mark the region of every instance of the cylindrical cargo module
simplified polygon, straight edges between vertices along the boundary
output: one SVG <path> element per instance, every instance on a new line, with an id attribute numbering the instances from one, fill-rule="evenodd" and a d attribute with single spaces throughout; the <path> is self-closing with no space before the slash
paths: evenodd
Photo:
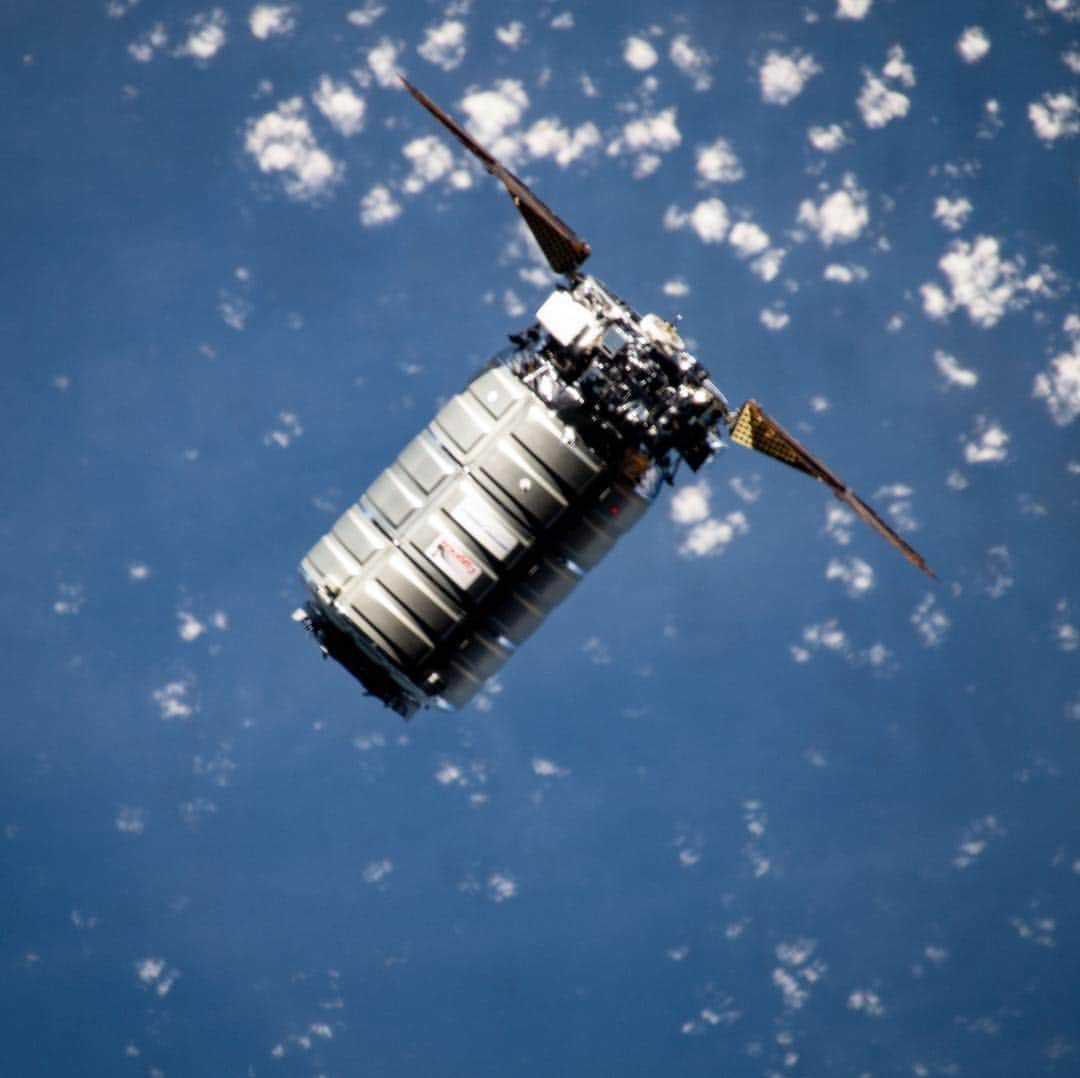
<path id="1" fill-rule="evenodd" d="M 498 365 L 483 372 L 449 402 L 301 561 L 301 572 L 312 599 L 297 615 L 307 622 L 325 652 L 351 671 L 372 694 L 406 717 L 423 704 L 457 708 L 468 702 L 547 616 L 650 506 L 652 493 L 603 460 L 509 367 Z"/>

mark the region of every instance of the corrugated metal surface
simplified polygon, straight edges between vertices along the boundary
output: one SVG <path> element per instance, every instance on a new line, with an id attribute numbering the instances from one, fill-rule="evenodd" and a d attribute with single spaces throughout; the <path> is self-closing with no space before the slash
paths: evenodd
<path id="1" fill-rule="evenodd" d="M 464 705 L 575 587 L 584 569 L 592 568 L 649 505 L 626 478 L 611 479 L 600 459 L 509 369 L 498 366 L 483 373 L 444 406 L 426 430 L 416 437 L 305 557 L 301 570 L 319 608 L 368 655 L 389 664 L 420 700 L 437 696 L 456 708 Z"/>

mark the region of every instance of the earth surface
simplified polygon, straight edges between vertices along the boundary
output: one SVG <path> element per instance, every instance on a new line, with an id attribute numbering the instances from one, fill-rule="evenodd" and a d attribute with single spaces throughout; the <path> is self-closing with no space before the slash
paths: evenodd
<path id="1" fill-rule="evenodd" d="M 4 750 L 0 757 L 0 945 L 3 1075 L 1080 1075 L 1080 512 L 1079 6 L 1076 0 L 534 3 L 166 4 L 134 0 L 58 5 L 12 0 L 3 17 L 2 333 Z M 930 582 L 806 478 L 734 446 L 676 484 L 464 712 L 400 719 L 369 698 L 293 624 L 299 558 L 449 397 L 531 319 L 555 281 L 503 193 L 399 87 L 399 70 L 460 119 L 594 246 L 588 269 L 638 308 L 672 319 L 733 404 L 754 396 L 921 550 L 941 579 Z"/>

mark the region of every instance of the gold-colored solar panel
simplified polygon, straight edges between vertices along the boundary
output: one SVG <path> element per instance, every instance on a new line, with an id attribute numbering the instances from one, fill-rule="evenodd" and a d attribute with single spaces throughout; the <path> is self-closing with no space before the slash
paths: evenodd
<path id="1" fill-rule="evenodd" d="M 750 400 L 741 407 L 730 429 L 731 440 L 737 444 L 762 452 L 825 483 L 839 500 L 850 507 L 856 514 L 903 554 L 909 561 L 932 578 L 937 579 L 923 558 L 874 511 L 785 430 L 762 410 L 756 401 Z"/>

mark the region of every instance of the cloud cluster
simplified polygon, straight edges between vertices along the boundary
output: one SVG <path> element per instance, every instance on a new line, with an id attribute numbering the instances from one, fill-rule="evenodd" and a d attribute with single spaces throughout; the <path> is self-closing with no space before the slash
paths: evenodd
<path id="1" fill-rule="evenodd" d="M 906 116 L 910 106 L 910 99 L 896 87 L 912 88 L 915 84 L 914 68 L 906 61 L 902 46 L 896 45 L 889 49 L 886 62 L 880 73 L 876 74 L 868 69 L 863 70 L 864 83 L 856 103 L 865 124 L 871 128 L 881 128 L 894 119 Z"/>
<path id="2" fill-rule="evenodd" d="M 759 70 L 759 82 L 762 99 L 767 103 L 782 106 L 789 104 L 801 93 L 807 81 L 822 70 L 811 55 L 796 50 L 789 54 L 785 54 L 771 50 Z"/>
<path id="3" fill-rule="evenodd" d="M 365 101 L 346 83 L 335 81 L 328 76 L 323 75 L 312 98 L 315 105 L 338 132 L 346 136 L 355 135 L 363 129 L 366 109 Z"/>
<path id="4" fill-rule="evenodd" d="M 1028 116 L 1037 137 L 1049 148 L 1059 139 L 1069 139 L 1080 133 L 1080 104 L 1075 93 L 1063 92 L 1044 93 L 1040 101 L 1030 103 L 1028 107 Z"/>
<path id="5" fill-rule="evenodd" d="M 713 143 L 698 146 L 695 151 L 695 167 L 702 183 L 733 183 L 743 179 L 745 174 L 738 157 L 730 143 L 725 138 L 718 138 Z"/>
<path id="6" fill-rule="evenodd" d="M 637 71 L 645 71 L 654 66 L 658 61 L 658 54 L 653 45 L 644 38 L 639 36 L 632 36 L 625 39 L 623 51 L 623 59 L 631 68 Z"/>
<path id="7" fill-rule="evenodd" d="M 797 218 L 799 224 L 805 225 L 813 231 L 825 247 L 851 242 L 858 238 L 870 221 L 866 190 L 859 187 L 856 177 L 850 172 L 843 177 L 841 186 L 833 191 L 823 188 L 823 198 L 817 205 L 810 199 L 804 200 L 800 205 Z"/>
<path id="8" fill-rule="evenodd" d="M 965 29 L 957 41 L 956 48 L 959 55 L 964 62 L 970 64 L 976 63 L 985 57 L 990 50 L 990 38 L 981 27 L 973 26 Z"/>
<path id="9" fill-rule="evenodd" d="M 639 179 L 650 176 L 661 164 L 663 154 L 670 152 L 681 144 L 682 136 L 678 126 L 676 108 L 669 107 L 655 112 L 645 112 L 628 121 L 617 136 L 608 144 L 606 151 L 609 156 L 631 156 L 634 162 L 633 177 Z"/>
<path id="10" fill-rule="evenodd" d="M 924 283 L 920 288 L 924 311 L 931 319 L 943 319 L 958 309 L 964 309 L 973 323 L 982 328 L 992 328 L 1007 311 L 1022 308 L 1033 296 L 1048 295 L 1055 274 L 1047 267 L 1042 265 L 1038 272 L 1024 275 L 1024 262 L 1020 257 L 1010 260 L 1002 257 L 999 240 L 991 236 L 979 235 L 971 242 L 955 240 L 937 264 L 947 280 L 948 292 L 935 282 Z"/>
<path id="11" fill-rule="evenodd" d="M 939 372 L 943 376 L 946 387 L 953 386 L 968 389 L 972 388 L 978 383 L 978 375 L 974 370 L 963 368 L 955 357 L 940 350 L 936 350 L 933 357 L 935 365 Z"/>
<path id="12" fill-rule="evenodd" d="M 290 33 L 295 27 L 295 12 L 290 4 L 257 4 L 249 13 L 249 28 L 254 37 L 260 40 L 266 40 L 271 37 L 284 36 Z"/>
<path id="13" fill-rule="evenodd" d="M 216 55 L 225 44 L 226 36 L 227 17 L 222 9 L 213 9 L 212 11 L 194 16 L 190 21 L 190 28 L 188 36 L 178 51 L 178 55 L 190 57 L 200 62 L 204 62 Z"/>
<path id="14" fill-rule="evenodd" d="M 297 96 L 280 103 L 277 108 L 249 122 L 245 138 L 245 150 L 255 158 L 261 172 L 283 174 L 285 190 L 290 197 L 302 201 L 315 199 L 329 191 L 342 177 L 343 167 L 318 145 L 305 114 L 303 101 Z"/>
<path id="15" fill-rule="evenodd" d="M 870 564 L 856 557 L 850 557 L 846 559 L 831 559 L 826 569 L 826 580 L 840 582 L 850 598 L 860 598 L 875 587 L 875 572 Z"/>
<path id="16" fill-rule="evenodd" d="M 676 68 L 691 80 L 694 90 L 700 92 L 708 90 L 713 82 L 708 72 L 710 59 L 704 48 L 694 44 L 686 34 L 680 34 L 673 38 L 669 48 L 669 58 Z"/>
<path id="17" fill-rule="evenodd" d="M 872 0 L 837 0 L 837 7 L 834 15 L 838 19 L 863 20 L 872 6 Z"/>
<path id="18" fill-rule="evenodd" d="M 1010 435 L 998 424 L 981 415 L 976 417 L 974 431 L 971 436 L 961 439 L 963 445 L 964 459 L 969 464 L 1000 463 L 1007 459 Z"/>
<path id="19" fill-rule="evenodd" d="M 388 224 L 396 219 L 402 213 L 402 207 L 395 199 L 389 188 L 384 185 L 376 185 L 360 200 L 360 219 L 364 227 L 376 227 Z"/>
<path id="20" fill-rule="evenodd" d="M 683 557 L 701 557 L 721 554 L 735 538 L 749 534 L 749 525 L 744 513 L 736 510 L 721 518 L 711 517 L 709 504 L 711 491 L 707 480 L 701 479 L 696 483 L 681 488 L 671 500 L 669 512 L 673 522 L 688 528 L 677 551 Z"/>
<path id="21" fill-rule="evenodd" d="M 1033 384 L 1033 397 L 1044 400 L 1053 421 L 1060 426 L 1066 426 L 1080 416 L 1080 315 L 1072 314 L 1065 321 L 1065 332 L 1071 336 L 1071 348 L 1053 357 L 1045 370 L 1037 375 Z"/>
<path id="22" fill-rule="evenodd" d="M 949 231 L 956 232 L 962 228 L 973 209 L 972 203 L 966 197 L 960 197 L 951 200 L 943 195 L 936 199 L 933 212 L 933 218 L 941 223 L 943 227 Z"/>
<path id="23" fill-rule="evenodd" d="M 892 653 L 884 644 L 877 642 L 865 648 L 856 647 L 835 617 L 807 626 L 803 629 L 800 643 L 791 646 L 789 650 L 792 658 L 797 664 L 806 664 L 816 652 L 830 653 L 842 658 L 850 665 L 855 667 L 868 666 L 880 674 L 889 672 Z"/>
<path id="24" fill-rule="evenodd" d="M 807 131 L 807 137 L 814 149 L 824 153 L 834 153 L 846 144 L 847 138 L 843 129 L 839 124 L 833 123 L 826 126 L 811 126 Z"/>
<path id="25" fill-rule="evenodd" d="M 424 41 L 417 47 L 417 51 L 422 58 L 445 71 L 453 70 L 461 64 L 466 54 L 466 28 L 464 23 L 457 19 L 448 19 L 443 22 L 426 28 Z"/>

